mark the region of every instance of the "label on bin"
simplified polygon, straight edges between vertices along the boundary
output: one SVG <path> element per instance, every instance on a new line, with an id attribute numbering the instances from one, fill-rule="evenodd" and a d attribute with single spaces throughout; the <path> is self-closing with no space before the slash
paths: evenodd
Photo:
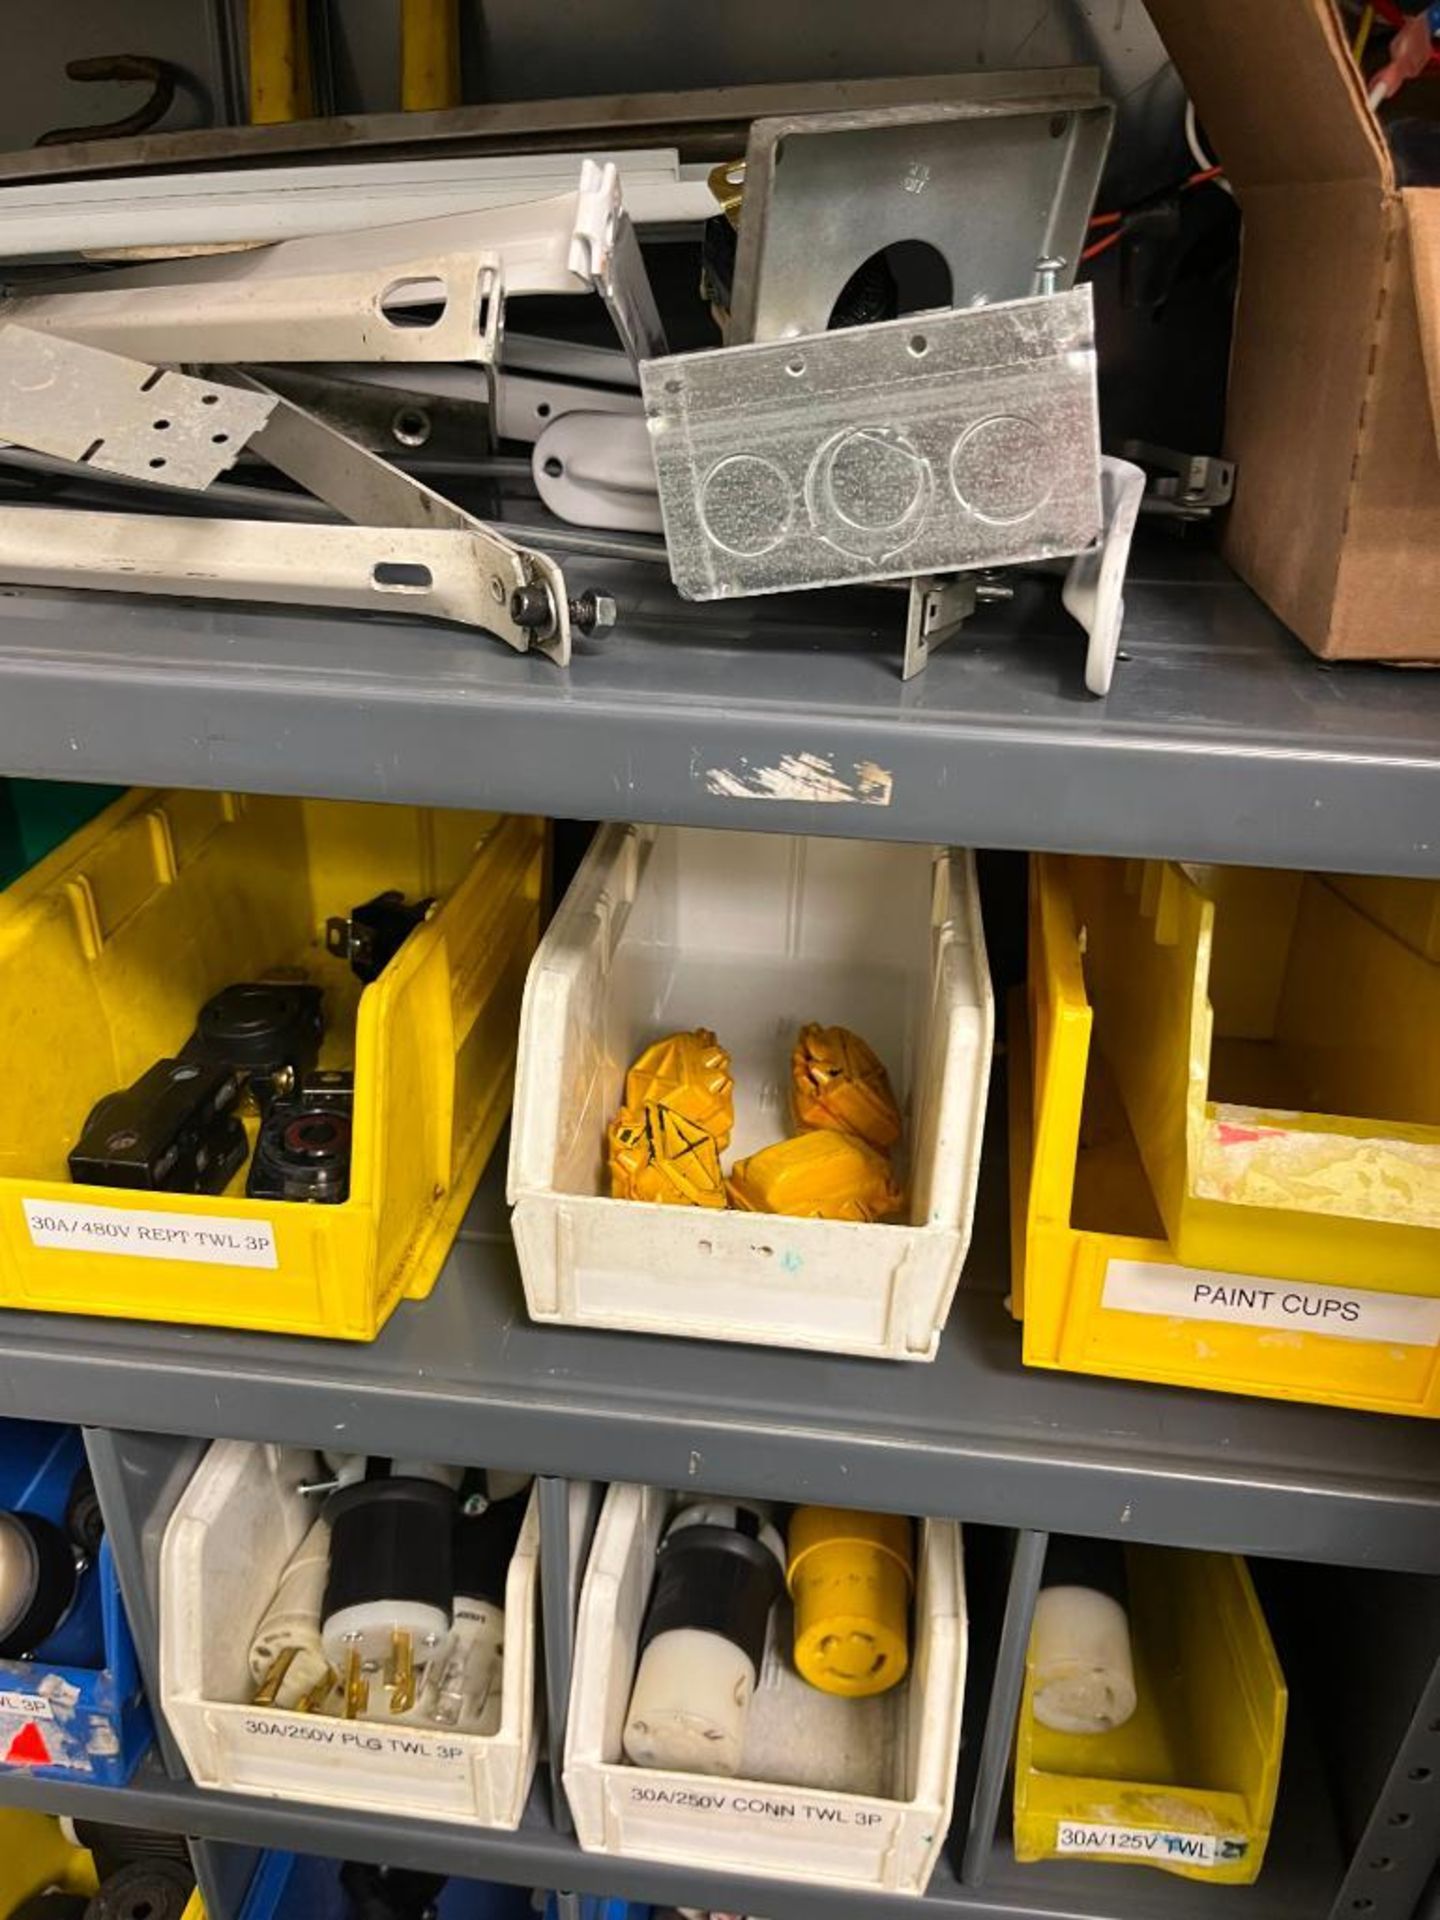
<path id="1" fill-rule="evenodd" d="M 1058 1826 L 1056 1848 L 1060 1854 L 1078 1853 L 1099 1854 L 1208 1867 L 1244 1856 L 1245 1842 L 1222 1839 L 1214 1835 L 1167 1830 L 1147 1829 L 1074 1821 L 1061 1821 Z"/>
<path id="2" fill-rule="evenodd" d="M 31 1719 L 42 1719 L 49 1720 L 54 1718 L 54 1709 L 49 1699 L 41 1695 L 19 1693 L 8 1691 L 0 1691 L 0 1713 L 14 1715 Z"/>
<path id="3" fill-rule="evenodd" d="M 38 1248 L 61 1248 L 80 1252 L 243 1267 L 275 1269 L 278 1265 L 273 1228 L 268 1221 L 116 1208 L 79 1202 L 26 1199 L 22 1201 L 32 1244 Z"/>
<path id="4" fill-rule="evenodd" d="M 1294 1282 L 1156 1263 L 1112 1259 L 1107 1265 L 1101 1301 L 1106 1309 L 1329 1335 L 1341 1338 L 1426 1347 L 1440 1343 L 1440 1299 L 1303 1282 Z"/>
<path id="5" fill-rule="evenodd" d="M 454 1738 L 445 1739 L 422 1727 L 409 1732 L 384 1728 L 378 1723 L 340 1721 L 292 1712 L 271 1715 L 254 1713 L 243 1719 L 243 1733 L 251 1740 L 281 1742 L 301 1750 L 316 1749 L 342 1757 L 349 1763 L 378 1765 L 381 1772 L 397 1763 L 469 1779 L 467 1748 Z M 245 1742 L 237 1738 L 232 1743 L 237 1752 L 245 1752 Z M 233 1721 L 227 1731 L 236 1732 Z"/>
<path id="6" fill-rule="evenodd" d="M 838 1796 L 833 1802 L 795 1797 L 780 1789 L 736 1789 L 708 1781 L 704 1786 L 683 1787 L 666 1784 L 627 1783 L 623 1790 L 631 1806 L 648 1808 L 665 1807 L 703 1815 L 738 1816 L 744 1819 L 792 1824 L 797 1827 L 850 1827 L 869 1833 L 883 1824 L 884 1815 L 867 1807 L 844 1804 Z"/>

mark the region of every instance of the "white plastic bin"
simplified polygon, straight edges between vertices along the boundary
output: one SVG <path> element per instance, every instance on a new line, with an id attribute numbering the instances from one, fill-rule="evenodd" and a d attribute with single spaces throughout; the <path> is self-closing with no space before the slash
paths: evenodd
<path id="1" fill-rule="evenodd" d="M 533 1493 L 506 1580 L 501 1726 L 490 1736 L 438 1729 L 411 1721 L 345 1720 L 252 1704 L 247 1649 L 286 1562 L 316 1514 L 297 1488 L 315 1473 L 315 1454 L 304 1450 L 226 1441 L 212 1445 L 173 1514 L 163 1539 L 160 1570 L 161 1693 L 165 1715 L 197 1785 L 286 1799 L 515 1828 L 529 1792 L 537 1751 L 536 1661 L 539 1540 L 538 1500 Z"/>
<path id="2" fill-rule="evenodd" d="M 601 830 L 533 959 L 523 1005 L 509 1178 L 514 1231 L 530 1314 L 540 1320 L 915 1360 L 933 1359 L 969 1242 L 992 1040 L 993 1008 L 972 856 L 963 851 L 794 836 L 614 824 Z M 725 1164 L 790 1133 L 790 1050 L 805 1021 L 846 1024 L 864 1036 L 883 1058 L 905 1115 L 907 1221 L 865 1224 L 669 1206 L 608 1198 L 605 1127 L 620 1103 L 626 1071 L 643 1046 L 670 1030 L 710 1026 L 734 1058 L 736 1128 Z"/>
<path id="3" fill-rule="evenodd" d="M 740 1778 L 729 1778 L 637 1768 L 623 1761 L 621 1739 L 658 1542 L 675 1497 L 653 1489 L 620 1484 L 609 1489 L 582 1588 L 563 1778 L 581 1845 L 588 1852 L 671 1861 L 696 1870 L 744 1868 L 787 1879 L 916 1894 L 923 1892 L 949 1829 L 959 1752 L 967 1643 L 960 1528 L 952 1521 L 925 1521 L 920 1525 L 911 1666 L 905 1682 L 887 1694 L 854 1701 L 820 1693 L 798 1678 L 789 1659 L 791 1616 L 788 1600 L 775 1606 L 761 1679 L 751 1704 Z"/>

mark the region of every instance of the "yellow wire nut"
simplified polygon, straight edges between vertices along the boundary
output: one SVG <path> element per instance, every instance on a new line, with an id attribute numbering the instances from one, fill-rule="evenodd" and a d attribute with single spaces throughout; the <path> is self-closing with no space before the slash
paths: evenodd
<path id="1" fill-rule="evenodd" d="M 725 1188 L 717 1142 L 703 1127 L 655 1101 L 638 1108 L 623 1107 L 608 1127 L 610 1190 L 613 1198 L 721 1209 L 725 1206 Z"/>
<path id="2" fill-rule="evenodd" d="M 802 1127 L 834 1129 L 857 1136 L 884 1153 L 892 1149 L 902 1136 L 901 1115 L 883 1062 L 863 1038 L 843 1026 L 823 1027 L 812 1022 L 802 1027 L 792 1054 L 792 1100 L 796 1123 Z"/>
<path id="3" fill-rule="evenodd" d="M 625 1080 L 625 1107 L 638 1110 L 650 1103 L 658 1103 L 712 1135 L 720 1152 L 729 1145 L 734 1126 L 733 1081 L 730 1055 L 710 1029 L 674 1032 L 652 1043 L 636 1059 Z"/>
<path id="4" fill-rule="evenodd" d="M 902 1516 L 860 1513 L 830 1507 L 802 1507 L 795 1510 L 789 1526 L 787 1584 L 794 1603 L 794 1661 L 800 1675 L 819 1691 L 859 1699 L 888 1691 L 904 1679 L 909 1664 L 908 1615 L 914 1576 L 911 1523 Z"/>
<path id="5" fill-rule="evenodd" d="M 763 1149 L 734 1164 L 726 1188 L 732 1205 L 743 1210 L 862 1223 L 886 1219 L 900 1210 L 904 1200 L 885 1157 L 856 1136 L 837 1132 L 815 1131 L 797 1134 Z"/>

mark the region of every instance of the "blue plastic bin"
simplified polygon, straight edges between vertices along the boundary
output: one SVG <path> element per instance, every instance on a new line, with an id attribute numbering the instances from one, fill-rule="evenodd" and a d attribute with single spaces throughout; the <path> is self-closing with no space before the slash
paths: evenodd
<path id="1" fill-rule="evenodd" d="M 0 1660 L 0 1765 L 24 1768 L 40 1777 L 87 1780 L 106 1785 L 124 1785 L 152 1738 L 153 1726 L 143 1695 L 134 1645 L 122 1605 L 108 1542 L 103 1542 L 95 1565 L 83 1574 L 76 1602 L 58 1630 L 25 1660 Z M 86 1458 L 78 1430 L 31 1421 L 0 1420 L 0 1508 L 33 1512 L 63 1526 L 73 1483 Z"/>
<path id="2" fill-rule="evenodd" d="M 257 1865 L 241 1913 L 241 1920 L 351 1920 L 352 1909 L 340 1885 L 340 1861 L 285 1852 L 266 1852 Z M 526 1888 L 452 1877 L 446 1885 L 438 1903 L 438 1920 L 534 1920 L 530 1893 Z"/>

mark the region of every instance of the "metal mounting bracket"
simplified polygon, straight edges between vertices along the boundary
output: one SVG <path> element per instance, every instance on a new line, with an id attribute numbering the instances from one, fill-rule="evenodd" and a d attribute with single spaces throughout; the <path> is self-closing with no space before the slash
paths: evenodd
<path id="1" fill-rule="evenodd" d="M 928 575 L 912 578 L 908 586 L 908 601 L 902 678 L 908 681 L 924 669 L 932 652 L 958 633 L 977 608 L 977 580 L 972 576 L 945 577 Z"/>
<path id="2" fill-rule="evenodd" d="M 1084 682 L 1091 693 L 1101 697 L 1110 690 L 1124 615 L 1123 593 L 1130 552 L 1146 482 L 1144 470 L 1124 460 L 1102 455 L 1100 473 L 1103 526 L 1099 544 L 1072 559 L 1062 590 L 1063 604 L 1089 636 Z"/>
<path id="3" fill-rule="evenodd" d="M 1093 543 L 1102 525 L 1098 479 L 1098 418 L 1090 288 L 972 310 L 943 310 L 796 339 L 681 355 L 645 364 L 641 372 L 673 580 L 685 598 L 702 600 L 1007 565 L 1077 553 Z"/>
<path id="4" fill-rule="evenodd" d="M 260 248 L 175 258 L 63 282 L 46 291 L 13 295 L 0 305 L 0 316 L 92 345 L 163 362 L 494 362 L 500 345 L 503 299 L 522 294 L 600 292 L 633 358 L 664 350 L 664 339 L 635 236 L 622 204 L 617 168 L 585 161 L 576 191 L 531 202 L 344 233 L 286 240 Z"/>
<path id="5" fill-rule="evenodd" d="M 582 164 L 569 257 L 570 270 L 593 286 L 604 301 L 621 340 L 634 366 L 668 353 L 668 345 L 632 223 L 623 207 L 618 170 L 612 162 L 601 165 L 587 158 Z"/>
<path id="6" fill-rule="evenodd" d="M 0 438 L 28 449 L 129 478 L 203 489 L 228 468 L 273 410 L 274 399 L 162 368 L 12 323 L 0 323 Z"/>
<path id="7" fill-rule="evenodd" d="M 959 307 L 1067 288 L 1074 279 L 1110 137 L 1114 109 L 1095 92 L 1040 92 L 1035 73 L 974 75 L 976 99 L 758 119 L 749 130 L 728 341 L 770 341 L 824 331 L 842 293 L 860 268 L 897 242 L 923 242 L 943 259 L 951 284 L 944 303 Z M 1039 262 L 1054 262 L 1053 280 L 1036 283 Z"/>
<path id="8" fill-rule="evenodd" d="M 570 658 L 571 619 L 563 570 L 547 556 L 512 543 L 453 504 L 252 379 L 231 374 L 273 402 L 273 412 L 251 446 L 271 463 L 355 524 L 339 526 L 18 507 L 0 508 L 0 579 L 11 584 L 72 587 L 420 614 L 482 628 L 521 652 L 535 646 L 561 666 Z"/>

